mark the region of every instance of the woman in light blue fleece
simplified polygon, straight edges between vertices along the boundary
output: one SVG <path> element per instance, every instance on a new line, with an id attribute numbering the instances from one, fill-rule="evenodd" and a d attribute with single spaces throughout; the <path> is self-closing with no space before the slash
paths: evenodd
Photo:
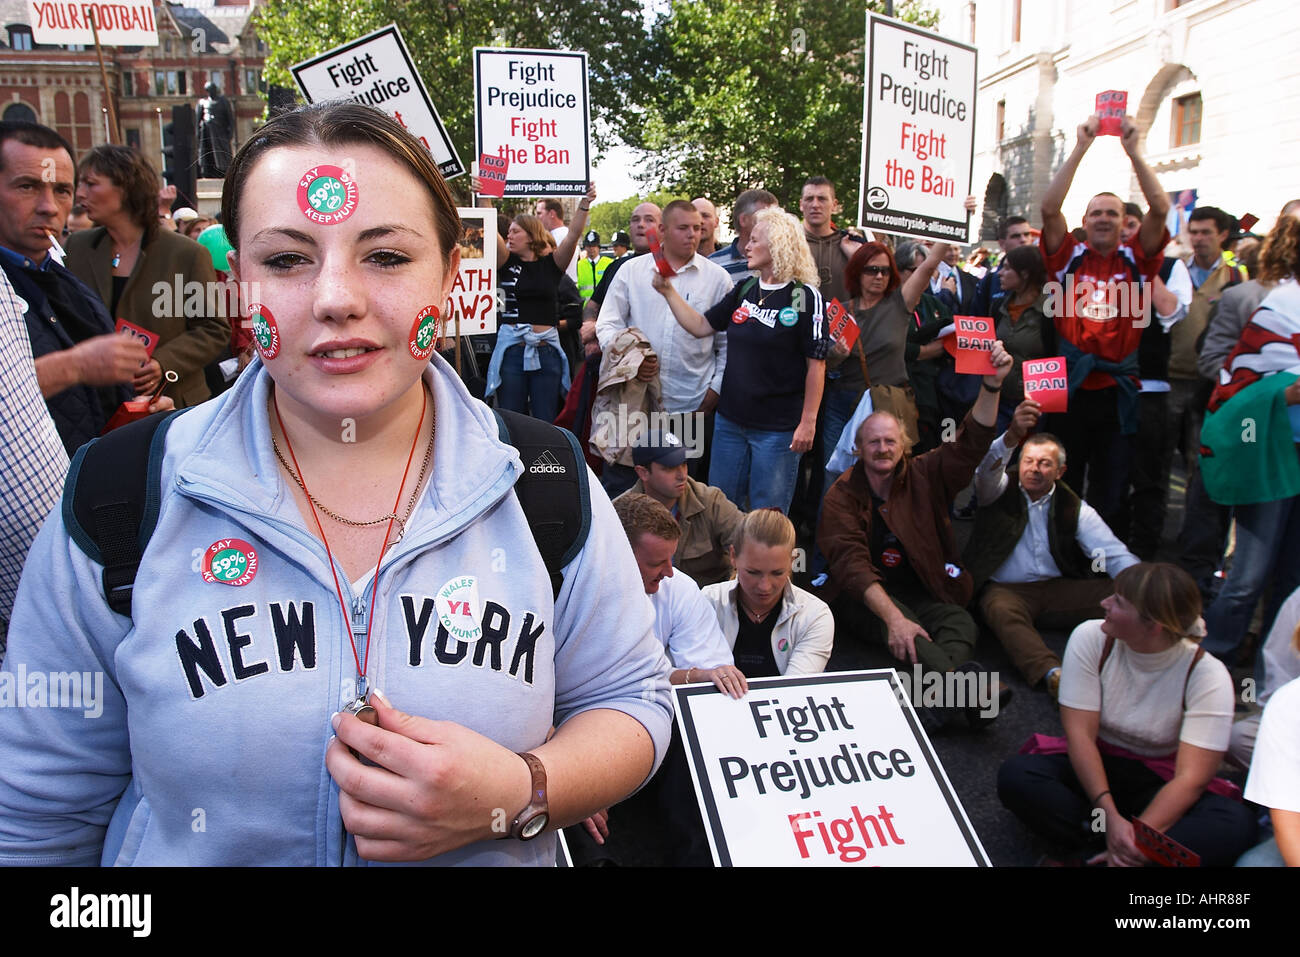
<path id="1" fill-rule="evenodd" d="M 229 392 L 173 419 L 166 430 L 158 520 L 137 574 L 130 620 L 109 610 L 101 591 L 101 569 L 71 537 L 61 512 L 52 513 L 31 551 L 11 622 L 9 653 L 0 676 L 0 863 L 166 864 L 553 863 L 553 832 L 625 797 L 657 768 L 669 734 L 668 667 L 626 538 L 597 482 L 591 482 L 591 529 L 556 596 L 512 486 L 528 465 L 499 439 L 495 419 L 433 351 L 436 320 L 455 274 L 460 219 L 429 153 L 391 118 L 357 104 L 327 104 L 277 117 L 245 144 L 227 176 L 222 219 L 233 243 L 232 270 L 247 289 L 260 355 Z M 75 671 L 103 677 L 95 702 L 26 694 L 34 678 Z"/>

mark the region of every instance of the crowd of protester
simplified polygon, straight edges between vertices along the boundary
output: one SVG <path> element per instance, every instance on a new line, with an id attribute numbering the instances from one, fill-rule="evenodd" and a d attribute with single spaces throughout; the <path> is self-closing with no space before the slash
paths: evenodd
<path id="1" fill-rule="evenodd" d="M 1168 233 L 1169 199 L 1142 157 L 1131 121 L 1120 136 L 1145 206 L 1104 191 L 1075 211 L 1062 206 L 1099 127 L 1087 119 L 1035 211 L 998 222 L 996 250 L 874 235 L 836 225 L 835 185 L 818 175 L 803 184 L 798 218 L 766 190 L 637 206 L 609 256 L 586 223 L 594 187 L 566 225 L 563 205 L 548 200 L 506 222 L 496 250 L 502 309 L 485 394 L 496 407 L 569 427 L 623 526 L 675 684 L 706 682 L 742 698 L 751 679 L 894 666 L 987 678 L 997 704 L 949 701 L 916 709 L 930 734 L 983 726 L 1012 703 L 1011 688 L 979 660 L 980 648 L 1001 648 L 1028 686 L 1059 704 L 1063 735 L 1037 734 L 1000 768 L 997 794 L 1057 861 L 1142 865 L 1138 829 L 1160 830 L 1211 864 L 1300 862 L 1300 387 L 1300 199 L 1285 205 L 1265 237 L 1242 232 L 1233 214 L 1208 204 L 1190 211 L 1185 250 Z M 248 352 L 223 315 L 152 317 L 138 258 L 216 282 L 199 237 L 211 227 L 189 208 L 157 219 L 157 183 L 133 151 L 106 146 L 80 159 L 50 130 L 0 123 L 0 186 L 27 205 L 0 209 L 1 302 L 8 411 L 34 422 L 1 449 L 12 491 L 6 495 L 0 619 L 7 623 L 28 544 L 54 500 L 69 456 L 101 431 L 119 401 L 153 392 L 165 371 L 178 374 L 177 408 L 207 400 L 203 369 L 227 348 Z M 662 815 L 668 857 L 685 865 L 709 861 L 677 730 L 647 793 Z M 988 375 L 959 374 L 951 347 L 955 316 L 987 317 L 996 333 Z M 1067 361 L 1068 411 L 1045 412 L 1025 387 L 1024 362 L 1058 356 Z M 568 833 L 581 863 L 617 861 L 617 810 L 604 809 Z M 66 269 L 51 252 L 71 225 L 73 186 L 94 227 L 67 239 Z M 156 352 L 114 334 L 110 314 L 157 332 Z M 64 184 L 19 176 L 49 154 L 68 167 Z M 718 208 L 728 205 L 734 240 L 720 243 Z M 838 312 L 851 315 L 857 336 L 831 333 Z M 1181 496 L 1182 528 L 1165 529 Z M 52 421 L 64 448 L 46 448 Z"/>

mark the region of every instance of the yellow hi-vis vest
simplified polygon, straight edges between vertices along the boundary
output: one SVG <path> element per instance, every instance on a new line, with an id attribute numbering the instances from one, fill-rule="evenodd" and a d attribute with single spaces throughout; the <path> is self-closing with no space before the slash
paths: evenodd
<path id="1" fill-rule="evenodd" d="M 579 260 L 576 267 L 577 277 L 577 287 L 584 304 L 591 298 L 607 267 L 613 261 L 610 257 L 601 255 L 594 263 L 584 255 Z"/>

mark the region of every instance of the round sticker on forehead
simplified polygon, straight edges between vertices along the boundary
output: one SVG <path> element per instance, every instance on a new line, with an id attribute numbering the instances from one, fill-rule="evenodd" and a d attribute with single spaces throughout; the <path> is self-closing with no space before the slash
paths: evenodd
<path id="1" fill-rule="evenodd" d="M 260 303 L 254 302 L 249 305 L 249 320 L 251 330 L 261 355 L 264 360 L 274 359 L 278 354 L 281 344 L 276 323 L 273 315 L 267 307 Z"/>
<path id="2" fill-rule="evenodd" d="M 408 346 L 411 355 L 415 358 L 421 360 L 428 360 L 433 353 L 438 337 L 438 329 L 439 309 L 434 305 L 429 305 L 423 308 L 416 317 L 410 330 Z"/>
<path id="3" fill-rule="evenodd" d="M 235 586 L 242 586 L 251 582 L 257 573 L 258 557 L 255 548 L 246 541 L 234 538 L 216 541 L 206 550 L 201 563 L 201 572 L 204 582 L 217 583 Z"/>
<path id="4" fill-rule="evenodd" d="M 354 178 L 341 167 L 323 164 L 307 170 L 298 180 L 297 199 L 300 210 L 312 221 L 325 225 L 339 224 L 350 217 L 357 207 L 358 189 Z"/>

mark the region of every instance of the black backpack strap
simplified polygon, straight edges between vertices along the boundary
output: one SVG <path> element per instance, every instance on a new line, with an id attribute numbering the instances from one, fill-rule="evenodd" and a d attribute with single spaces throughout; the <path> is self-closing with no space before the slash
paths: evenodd
<path id="1" fill-rule="evenodd" d="M 71 539 L 91 560 L 103 566 L 102 585 L 106 601 L 114 612 L 130 618 L 133 586 L 143 552 L 156 526 L 161 500 L 160 477 L 166 432 L 180 411 L 152 415 L 115 430 L 82 446 L 75 454 L 65 481 L 62 509 L 63 521 Z"/>
<path id="2" fill-rule="evenodd" d="M 524 511 L 535 542 L 545 564 L 552 583 L 553 597 L 557 597 L 563 582 L 562 569 L 584 548 L 591 524 L 590 495 L 586 463 L 577 438 L 569 431 L 526 415 L 505 410 L 493 410 L 497 417 L 500 439 L 518 449 L 525 470 L 515 486 L 515 492 Z"/>

